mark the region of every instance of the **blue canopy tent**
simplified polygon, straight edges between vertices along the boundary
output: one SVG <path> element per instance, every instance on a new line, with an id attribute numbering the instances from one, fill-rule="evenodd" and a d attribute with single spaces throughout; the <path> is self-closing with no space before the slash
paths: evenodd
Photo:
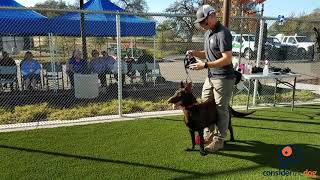
<path id="1" fill-rule="evenodd" d="M 32 10 L 17 10 L 1 9 L 0 12 L 0 35 L 9 35 L 22 36 L 43 35 L 47 35 L 49 31 L 48 26 L 48 18 Z M 0 3 L 0 7 L 20 7 L 22 8 L 25 7 L 13 0 L 1 0 Z"/>
<path id="2" fill-rule="evenodd" d="M 117 58 L 121 60 L 121 53 L 120 48 L 121 36 L 154 36 L 156 33 L 156 22 L 148 19 L 132 15 L 121 15 L 117 22 L 117 15 L 113 14 L 99 13 L 88 13 L 84 13 L 84 29 L 82 33 L 83 37 L 91 36 L 96 37 L 117 37 Z M 72 12 L 50 19 L 50 30 L 53 35 L 58 36 L 81 36 L 81 30 L 80 26 L 81 18 L 79 12 Z M 117 6 L 108 0 L 90 0 L 86 3 L 85 3 L 82 9 L 88 11 L 105 11 L 124 12 L 124 9 Z M 121 74 L 121 61 L 118 61 L 118 74 Z M 122 76 L 119 76 L 118 83 L 121 84 Z M 119 97 L 121 97 L 122 90 L 119 90 Z M 120 27 L 120 31 L 117 31 L 117 27 Z M 123 88 L 119 84 L 119 89 Z M 118 99 L 121 101 L 121 98 Z"/>
<path id="3" fill-rule="evenodd" d="M 85 13 L 85 25 L 83 35 L 86 36 L 117 36 L 116 27 L 116 15 L 112 14 L 93 13 Z M 120 20 L 121 36 L 155 36 L 155 22 L 144 18 L 132 15 L 121 15 Z M 80 13 L 76 12 L 71 12 L 54 18 L 50 20 L 51 31 L 54 35 L 71 36 L 80 36 Z M 84 4 L 84 10 L 93 11 L 117 11 L 121 12 L 125 11 L 108 0 L 90 0 Z"/>

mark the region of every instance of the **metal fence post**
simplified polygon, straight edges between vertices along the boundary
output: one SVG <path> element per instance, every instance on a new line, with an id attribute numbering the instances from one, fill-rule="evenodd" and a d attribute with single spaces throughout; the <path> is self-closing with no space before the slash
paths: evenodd
<path id="1" fill-rule="evenodd" d="M 121 50 L 121 37 L 120 20 L 120 16 L 118 13 L 116 16 L 116 23 L 117 41 L 117 52 L 118 70 L 118 113 L 121 118 L 122 115 L 122 81 L 122 67 Z"/>
<path id="2" fill-rule="evenodd" d="M 260 63 L 262 55 L 263 38 L 263 36 L 265 20 L 261 15 L 260 24 L 259 38 L 258 47 L 257 55 L 256 66 L 258 67 Z M 254 107 L 257 103 L 256 100 L 258 85 L 258 80 L 255 80 L 254 84 L 253 101 L 253 105 Z M 249 90 L 250 92 L 250 89 Z"/>
<path id="3" fill-rule="evenodd" d="M 154 79 L 153 74 L 154 71 L 155 73 L 156 65 L 156 36 L 153 36 L 153 49 L 154 49 L 153 53 L 154 51 L 153 56 L 153 60 L 154 60 L 153 65 L 153 69 L 152 76 L 151 74 L 154 83 L 154 87 L 156 83 L 156 79 Z"/>

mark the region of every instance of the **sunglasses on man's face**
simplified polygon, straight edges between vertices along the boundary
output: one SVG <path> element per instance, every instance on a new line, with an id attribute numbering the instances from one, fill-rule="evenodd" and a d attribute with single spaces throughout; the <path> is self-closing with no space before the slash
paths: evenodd
<path id="1" fill-rule="evenodd" d="M 202 21 L 198 23 L 202 26 L 204 26 L 208 25 L 208 18 L 207 18 Z"/>

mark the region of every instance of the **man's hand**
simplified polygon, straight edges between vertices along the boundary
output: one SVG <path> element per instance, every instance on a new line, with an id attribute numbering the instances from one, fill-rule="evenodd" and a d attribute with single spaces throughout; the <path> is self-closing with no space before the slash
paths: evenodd
<path id="1" fill-rule="evenodd" d="M 190 50 L 189 49 L 186 53 L 186 55 L 193 57 L 197 57 L 201 59 L 206 59 L 206 56 L 204 51 Z"/>
<path id="2" fill-rule="evenodd" d="M 197 61 L 197 63 L 191 64 L 189 66 L 190 69 L 195 70 L 200 70 L 204 69 L 205 64 L 206 63 L 200 60 L 196 59 Z"/>
<path id="3" fill-rule="evenodd" d="M 196 51 L 193 50 L 188 50 L 186 53 L 186 55 L 191 56 L 191 57 L 194 56 L 194 52 Z"/>

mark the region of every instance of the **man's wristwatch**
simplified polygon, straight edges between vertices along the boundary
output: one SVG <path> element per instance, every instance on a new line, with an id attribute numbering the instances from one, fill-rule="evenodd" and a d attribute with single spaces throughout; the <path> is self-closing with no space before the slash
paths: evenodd
<path id="1" fill-rule="evenodd" d="M 209 63 L 205 62 L 204 68 L 208 68 L 208 64 Z"/>

